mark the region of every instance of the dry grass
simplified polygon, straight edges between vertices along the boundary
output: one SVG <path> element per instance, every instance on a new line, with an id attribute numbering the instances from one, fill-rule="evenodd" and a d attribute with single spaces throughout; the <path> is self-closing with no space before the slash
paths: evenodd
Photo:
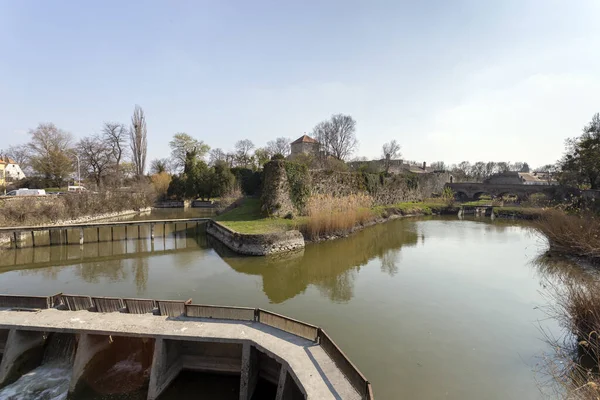
<path id="1" fill-rule="evenodd" d="M 545 236 L 547 237 L 552 251 L 574 256 L 586 258 L 596 262 L 600 261 L 600 224 L 597 216 L 592 214 L 570 215 L 558 210 L 546 210 L 535 223 L 534 227 Z"/>
<path id="2" fill-rule="evenodd" d="M 583 281 L 571 279 L 563 279 L 552 286 L 551 292 L 554 305 L 550 309 L 550 316 L 557 319 L 567 333 L 566 337 L 562 339 L 547 336 L 548 343 L 552 345 L 556 353 L 544 359 L 543 367 L 544 375 L 549 379 L 541 386 L 542 392 L 551 389 L 553 397 L 582 400 L 600 399 L 600 377 L 599 373 L 600 357 L 600 282 L 591 280 Z"/>
<path id="3" fill-rule="evenodd" d="M 308 218 L 302 229 L 304 236 L 311 240 L 315 240 L 324 236 L 346 234 L 351 231 L 354 227 L 367 223 L 375 218 L 375 214 L 370 210 L 373 206 L 373 199 L 369 196 L 362 194 L 355 194 L 347 196 L 341 197 L 336 197 L 329 195 L 314 195 L 308 200 L 307 209 Z"/>
<path id="4" fill-rule="evenodd" d="M 59 196 L 53 195 L 38 198 L 34 197 L 11 198 L 0 202 L 0 226 L 40 225 L 46 223 L 51 223 L 107 213 L 144 208 L 152 205 L 155 198 L 155 193 L 151 185 L 141 185 L 126 191 L 117 191 L 94 193 L 71 193 Z"/>

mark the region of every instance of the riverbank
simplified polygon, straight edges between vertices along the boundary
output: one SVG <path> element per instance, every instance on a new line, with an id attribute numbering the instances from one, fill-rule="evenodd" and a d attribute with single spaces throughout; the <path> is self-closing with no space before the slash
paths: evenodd
<path id="1" fill-rule="evenodd" d="M 361 221 L 352 221 L 347 229 L 335 229 L 335 227 L 326 227 L 324 231 L 315 235 L 310 229 L 311 217 L 303 216 L 291 219 L 266 217 L 262 213 L 259 199 L 247 198 L 234 208 L 216 217 L 215 221 L 229 230 L 240 235 L 252 235 L 252 243 L 263 234 L 267 248 L 272 245 L 274 235 L 290 231 L 297 231 L 301 233 L 305 242 L 318 242 L 346 237 L 365 228 L 391 220 L 403 217 L 410 217 L 434 215 L 458 214 L 458 206 L 449 205 L 439 202 L 410 202 L 387 206 L 382 206 L 361 210 L 364 211 Z M 331 212 L 329 216 L 334 219 L 344 217 Z"/>

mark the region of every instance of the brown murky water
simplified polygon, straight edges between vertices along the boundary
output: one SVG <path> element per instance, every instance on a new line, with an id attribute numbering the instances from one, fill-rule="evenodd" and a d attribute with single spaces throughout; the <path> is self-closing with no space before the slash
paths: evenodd
<path id="1" fill-rule="evenodd" d="M 453 218 L 431 218 L 398 220 L 369 228 L 346 239 L 310 245 L 302 252 L 287 256 L 266 258 L 237 256 L 194 229 L 167 230 L 167 238 L 157 237 L 153 244 L 146 238 L 115 242 L 21 249 L 0 252 L 0 293 L 49 295 L 58 292 L 95 295 L 173 299 L 192 298 L 198 303 L 263 307 L 324 327 L 373 384 L 377 399 L 534 399 L 542 397 L 536 383 L 534 369 L 539 356 L 548 349 L 542 339 L 540 327 L 558 334 L 558 327 L 538 307 L 545 305 L 543 281 L 545 274 L 531 262 L 545 249 L 545 244 L 522 224 L 488 220 L 460 220 Z M 162 211 L 149 217 L 154 219 L 177 213 Z"/>

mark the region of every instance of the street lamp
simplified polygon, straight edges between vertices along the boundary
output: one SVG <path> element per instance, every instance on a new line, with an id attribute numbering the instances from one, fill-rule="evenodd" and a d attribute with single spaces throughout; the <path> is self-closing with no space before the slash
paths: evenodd
<path id="1" fill-rule="evenodd" d="M 78 155 L 76 153 L 75 156 L 77 160 L 78 177 L 78 182 L 77 186 L 81 186 L 80 183 L 80 159 Z"/>

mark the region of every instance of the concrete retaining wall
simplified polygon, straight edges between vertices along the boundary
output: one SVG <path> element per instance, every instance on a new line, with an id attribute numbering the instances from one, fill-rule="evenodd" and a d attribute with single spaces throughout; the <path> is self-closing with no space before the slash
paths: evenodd
<path id="1" fill-rule="evenodd" d="M 286 252 L 303 249 L 305 245 L 304 239 L 301 233 L 296 230 L 266 234 L 242 234 L 234 231 L 215 221 L 209 221 L 206 228 L 206 232 L 216 238 L 233 251 L 240 254 L 249 255 L 262 256 Z"/>
<path id="2" fill-rule="evenodd" d="M 151 207 L 146 207 L 148 208 L 125 210 L 116 212 L 100 214 L 89 216 L 85 216 L 70 220 L 63 220 L 50 224 L 44 224 L 59 227 L 63 225 L 86 223 L 86 222 L 97 221 L 105 219 L 128 216 L 130 215 L 147 213 L 151 212 Z M 0 248 L 5 247 L 11 247 L 11 235 L 0 234 Z M 21 238 L 25 239 L 28 233 L 21 233 Z M 41 232 L 35 232 L 36 235 L 45 234 L 47 233 L 39 231 Z"/>

